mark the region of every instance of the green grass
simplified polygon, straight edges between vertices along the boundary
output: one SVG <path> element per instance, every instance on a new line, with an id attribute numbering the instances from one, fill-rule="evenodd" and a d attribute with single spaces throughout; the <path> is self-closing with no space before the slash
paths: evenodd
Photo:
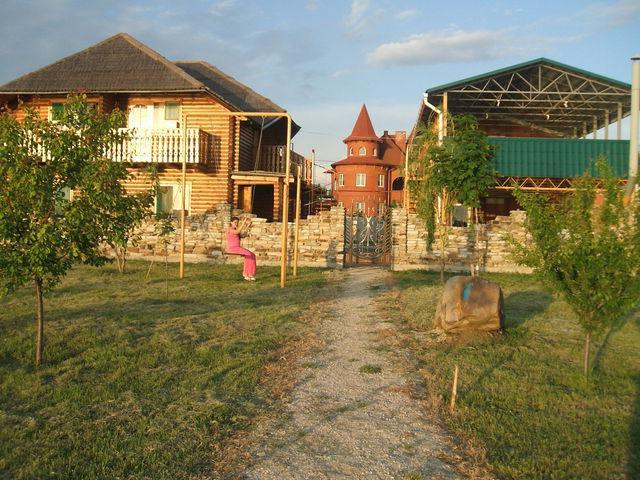
<path id="1" fill-rule="evenodd" d="M 359 372 L 363 373 L 372 374 L 376 374 L 381 372 L 382 370 L 380 366 L 367 364 L 365 365 L 364 365 L 359 368 Z"/>
<path id="2" fill-rule="evenodd" d="M 119 274 L 113 265 L 102 268 L 79 267 L 71 272 L 61 285 L 45 296 L 45 343 L 44 366 L 34 370 L 34 327 L 32 290 L 26 288 L 0 300 L 0 479 L 89 479 L 108 478 L 163 479 L 200 478 L 211 471 L 215 448 L 233 431 L 247 426 L 250 419 L 263 408 L 270 392 L 259 384 L 263 364 L 276 359 L 274 354 L 284 343 L 305 332 L 308 307 L 325 281 L 321 270 L 301 269 L 296 279 L 290 277 L 287 289 L 279 289 L 279 272 L 274 268 L 261 268 L 258 282 L 242 282 L 239 266 L 186 265 L 186 280 L 169 279 L 169 300 L 165 299 L 163 265 L 156 265 L 148 283 L 144 282 L 147 262 L 130 262 L 126 274 Z M 177 266 L 171 265 L 171 273 L 176 278 Z"/>
<path id="3" fill-rule="evenodd" d="M 434 405 L 444 413 L 449 400 L 454 364 L 461 366 L 456 414 L 444 416 L 448 425 L 455 433 L 484 448 L 488 462 L 498 478 L 519 479 L 597 479 L 640 478 L 640 315 L 636 313 L 596 342 L 594 369 L 587 382 L 581 372 L 581 359 L 584 337 L 567 305 L 549 295 L 529 275 L 488 274 L 484 276 L 501 285 L 505 295 L 506 328 L 502 335 L 469 341 L 443 340 L 430 333 L 416 334 L 412 343 L 422 368 L 427 372 L 427 387 Z M 438 273 L 415 271 L 399 273 L 394 276 L 400 295 L 396 307 L 410 330 L 429 331 L 442 288 Z"/>

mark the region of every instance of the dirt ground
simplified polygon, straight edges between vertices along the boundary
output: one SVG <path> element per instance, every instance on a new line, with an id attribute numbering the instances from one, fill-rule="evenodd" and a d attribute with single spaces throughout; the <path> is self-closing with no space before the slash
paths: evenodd
<path id="1" fill-rule="evenodd" d="M 382 317 L 375 304 L 376 297 L 385 291 L 390 272 L 379 268 L 361 267 L 339 272 L 337 297 L 327 304 L 328 314 L 318 330 L 318 341 L 315 349 L 297 360 L 295 384 L 279 412 L 261 420 L 242 442 L 244 450 L 236 460 L 241 468 L 218 478 L 241 478 L 249 480 L 324 479 L 449 479 L 467 478 L 459 467 L 463 460 L 455 454 L 454 441 L 424 405 L 419 379 L 408 375 L 402 349 L 390 344 L 389 338 L 395 335 L 398 326 Z"/>

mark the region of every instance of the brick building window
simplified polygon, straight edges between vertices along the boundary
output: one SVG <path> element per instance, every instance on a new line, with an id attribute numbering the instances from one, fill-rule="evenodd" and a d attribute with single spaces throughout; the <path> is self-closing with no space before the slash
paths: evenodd
<path id="1" fill-rule="evenodd" d="M 338 186 L 344 186 L 344 174 L 340 173 L 338 177 Z"/>
<path id="2" fill-rule="evenodd" d="M 378 177 L 378 187 L 384 187 L 384 182 L 385 178 L 384 174 L 380 174 Z"/>
<path id="3" fill-rule="evenodd" d="M 364 202 L 356 202 L 355 204 L 355 208 L 356 212 L 364 212 Z"/>
<path id="4" fill-rule="evenodd" d="M 356 187 L 364 187 L 366 183 L 366 175 L 363 173 L 357 173 L 356 176 Z"/>
<path id="5" fill-rule="evenodd" d="M 359 150 L 359 155 L 363 156 L 366 155 L 366 148 L 364 147 L 360 147 Z"/>

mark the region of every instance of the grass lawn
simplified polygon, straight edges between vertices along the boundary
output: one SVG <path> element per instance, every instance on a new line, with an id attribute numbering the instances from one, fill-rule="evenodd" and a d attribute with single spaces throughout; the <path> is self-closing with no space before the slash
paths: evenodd
<path id="1" fill-rule="evenodd" d="M 414 271 L 397 273 L 394 277 L 399 294 L 395 307 L 413 335 L 411 343 L 427 378 L 427 387 L 433 396 L 433 405 L 447 413 L 454 366 L 459 363 L 460 371 L 457 411 L 454 415 L 444 414 L 450 429 L 485 450 L 486 459 L 498 478 L 519 479 L 640 479 L 640 314 L 636 313 L 611 332 L 606 341 L 604 335 L 596 342 L 595 369 L 587 382 L 580 371 L 584 337 L 567 305 L 549 295 L 528 275 L 487 274 L 483 276 L 502 285 L 505 297 L 506 328 L 502 335 L 473 341 L 444 340 L 429 332 L 442 289 L 438 273 Z"/>
<path id="2" fill-rule="evenodd" d="M 38 371 L 33 368 L 35 328 L 32 291 L 29 287 L 0 300 L 0 479 L 126 479 L 166 479 L 201 478 L 211 471 L 215 447 L 233 431 L 246 426 L 250 418 L 263 408 L 270 393 L 259 383 L 263 365 L 275 359 L 275 351 L 310 327 L 304 322 L 311 302 L 324 285 L 326 277 L 321 270 L 300 269 L 297 279 L 290 277 L 287 289 L 279 289 L 279 269 L 262 267 L 258 282 L 242 282 L 241 266 L 186 265 L 186 280 L 177 280 L 177 265 L 170 265 L 169 298 L 165 299 L 164 264 L 156 265 L 148 282 L 144 280 L 147 262 L 129 262 L 126 274 L 119 274 L 114 265 L 101 268 L 81 267 L 74 269 L 57 288 L 45 296 L 45 341 L 44 364 Z"/>

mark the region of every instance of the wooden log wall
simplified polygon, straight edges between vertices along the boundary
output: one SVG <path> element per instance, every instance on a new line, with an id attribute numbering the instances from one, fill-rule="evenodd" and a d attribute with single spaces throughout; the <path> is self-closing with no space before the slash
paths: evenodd
<path id="1" fill-rule="evenodd" d="M 247 120 L 240 123 L 239 147 L 239 161 L 238 170 L 243 171 L 250 171 L 254 170 L 257 145 L 259 134 L 259 130 L 256 130 L 251 121 Z"/>

